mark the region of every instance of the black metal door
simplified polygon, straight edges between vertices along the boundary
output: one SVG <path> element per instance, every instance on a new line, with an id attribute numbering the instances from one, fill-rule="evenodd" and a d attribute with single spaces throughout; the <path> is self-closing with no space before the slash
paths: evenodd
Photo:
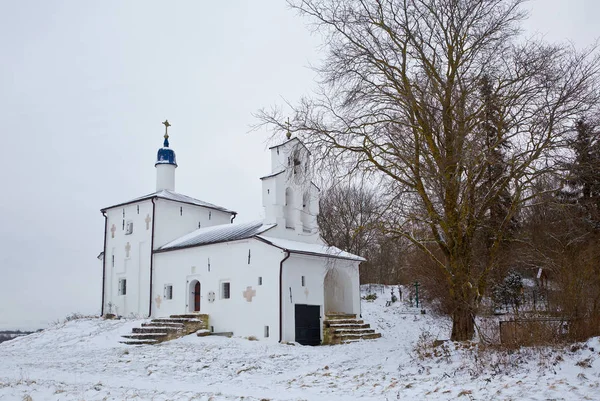
<path id="1" fill-rule="evenodd" d="M 320 305 L 301 305 L 295 304 L 295 341 L 303 345 L 320 345 L 321 341 L 320 334 Z"/>

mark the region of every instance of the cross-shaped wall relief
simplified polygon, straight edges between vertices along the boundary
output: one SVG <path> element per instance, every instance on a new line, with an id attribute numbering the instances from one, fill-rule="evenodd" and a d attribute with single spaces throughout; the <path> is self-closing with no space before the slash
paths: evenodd
<path id="1" fill-rule="evenodd" d="M 252 302 L 252 298 L 256 295 L 256 291 L 249 286 L 248 286 L 244 292 L 243 291 L 243 296 L 247 301 L 248 302 Z"/>
<path id="2" fill-rule="evenodd" d="M 148 213 L 147 215 L 144 221 L 145 221 L 146 225 L 146 230 L 149 230 L 150 226 L 151 219 Z"/>
<path id="3" fill-rule="evenodd" d="M 156 305 L 159 310 L 162 300 L 162 298 L 159 294 L 155 299 Z"/>
<path id="4" fill-rule="evenodd" d="M 129 258 L 130 256 L 130 254 L 131 246 L 129 242 L 127 242 L 125 246 L 126 257 Z"/>
<path id="5" fill-rule="evenodd" d="M 116 228 L 115 224 L 113 224 L 110 230 L 111 232 L 111 238 L 114 238 L 116 230 Z"/>

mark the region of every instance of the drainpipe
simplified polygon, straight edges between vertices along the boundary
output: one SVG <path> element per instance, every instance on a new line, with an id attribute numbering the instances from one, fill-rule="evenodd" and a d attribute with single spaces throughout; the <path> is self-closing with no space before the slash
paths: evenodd
<path id="1" fill-rule="evenodd" d="M 154 243 L 155 221 L 155 201 L 156 197 L 151 199 L 153 205 L 152 210 L 152 221 L 151 244 L 150 265 L 149 296 L 149 309 L 148 318 L 150 318 L 152 314 L 152 298 L 153 292 L 152 294 L 153 284 L 153 269 L 154 247 Z"/>
<path id="2" fill-rule="evenodd" d="M 283 323 L 283 267 L 283 263 L 290 257 L 290 253 L 288 250 L 284 250 L 286 256 L 282 259 L 280 263 L 279 282 L 279 307 L 280 305 L 279 312 L 279 342 L 282 343 Z"/>
<path id="3" fill-rule="evenodd" d="M 103 250 L 104 254 L 103 258 L 102 277 L 102 296 L 101 315 L 99 316 L 104 316 L 104 311 L 105 291 L 106 270 L 105 265 L 106 267 L 106 259 L 107 255 L 106 251 L 107 247 L 107 235 L 108 219 L 105 211 L 101 211 L 105 219 L 104 245 Z"/>

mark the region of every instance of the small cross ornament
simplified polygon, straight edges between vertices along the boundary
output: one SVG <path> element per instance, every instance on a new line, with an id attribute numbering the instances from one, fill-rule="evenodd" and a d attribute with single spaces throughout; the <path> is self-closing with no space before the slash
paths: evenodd
<path id="1" fill-rule="evenodd" d="M 111 238 L 114 238 L 116 230 L 116 228 L 115 224 L 113 224 L 110 230 L 111 232 Z"/>
<path id="2" fill-rule="evenodd" d="M 156 305 L 159 310 L 162 300 L 162 298 L 159 294 L 155 299 Z"/>
<path id="3" fill-rule="evenodd" d="M 256 295 L 256 291 L 249 286 L 246 289 L 243 293 L 243 297 L 245 298 L 247 302 L 252 302 L 252 298 Z"/>
<path id="4" fill-rule="evenodd" d="M 131 246 L 129 242 L 127 242 L 125 246 L 126 256 L 128 259 L 130 256 L 130 254 Z"/>
<path id="5" fill-rule="evenodd" d="M 149 230 L 150 226 L 151 219 L 148 213 L 147 215 L 144 221 L 145 221 L 146 225 L 146 230 Z"/>

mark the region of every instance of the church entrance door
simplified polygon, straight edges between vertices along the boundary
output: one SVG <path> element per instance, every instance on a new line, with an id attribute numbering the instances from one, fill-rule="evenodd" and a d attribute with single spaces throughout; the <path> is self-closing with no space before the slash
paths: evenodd
<path id="1" fill-rule="evenodd" d="M 201 289 L 200 282 L 196 281 L 196 283 L 194 287 L 194 293 L 193 291 L 194 297 L 194 307 L 193 311 L 195 312 L 199 312 L 200 310 L 200 299 Z"/>
<path id="2" fill-rule="evenodd" d="M 320 345 L 321 341 L 320 330 L 321 325 L 320 320 L 320 305 L 309 305 L 295 304 L 295 341 L 303 345 Z"/>

